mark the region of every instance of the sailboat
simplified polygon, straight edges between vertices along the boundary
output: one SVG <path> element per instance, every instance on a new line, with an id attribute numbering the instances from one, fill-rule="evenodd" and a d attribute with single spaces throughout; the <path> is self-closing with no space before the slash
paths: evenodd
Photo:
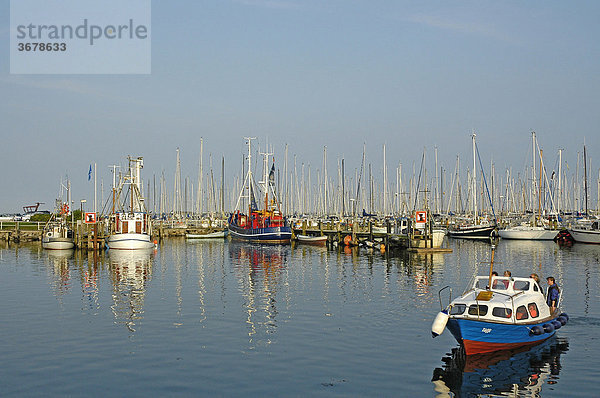
<path id="1" fill-rule="evenodd" d="M 292 231 L 287 220 L 282 214 L 279 202 L 275 193 L 275 169 L 274 162 L 267 175 L 269 153 L 264 153 L 264 171 L 262 185 L 264 195 L 263 209 L 259 210 L 254 192 L 256 191 L 254 184 L 251 166 L 251 142 L 254 138 L 246 137 L 248 148 L 248 171 L 236 205 L 236 210 L 228 217 L 228 224 L 229 234 L 232 239 L 258 243 L 281 244 L 287 244 L 291 242 Z M 243 198 L 247 198 L 247 213 L 240 211 L 239 206 Z"/>
<path id="2" fill-rule="evenodd" d="M 143 167 L 143 158 L 128 156 L 128 174 L 121 178 L 118 187 L 115 186 L 115 177 L 113 174 L 113 208 L 109 220 L 109 234 L 105 241 L 109 249 L 120 250 L 153 249 L 155 246 L 151 239 L 152 228 L 150 218 L 145 206 L 142 190 L 141 170 Z M 121 201 L 121 195 L 124 195 L 124 202 L 128 204 L 127 206 L 122 206 Z"/>
<path id="3" fill-rule="evenodd" d="M 582 220 L 567 230 L 570 234 L 576 243 L 600 244 L 600 220 L 596 218 L 591 220 Z M 588 201 L 587 168 L 587 162 L 586 147 L 585 144 L 583 153 L 584 157 L 584 179 L 585 201 L 585 214 L 588 215 Z"/>
<path id="4" fill-rule="evenodd" d="M 448 229 L 447 233 L 449 237 L 455 238 L 481 240 L 487 240 L 494 237 L 497 237 L 497 224 L 495 218 L 491 221 L 486 219 L 482 220 L 478 217 L 476 179 L 476 157 L 477 149 L 475 140 L 476 136 L 474 132 L 472 135 L 473 157 L 473 176 L 472 180 L 473 214 L 473 219 L 471 223 L 458 224 Z M 482 170 L 483 175 L 483 167 Z M 484 177 L 485 182 L 485 174 Z"/>
<path id="5" fill-rule="evenodd" d="M 542 155 L 542 150 L 538 148 L 540 159 L 540 169 L 539 182 L 537 191 L 538 205 L 538 214 L 534 219 L 529 222 L 523 222 L 519 225 L 513 226 L 499 231 L 500 237 L 504 239 L 523 240 L 554 240 L 560 230 L 555 228 L 551 228 L 550 223 L 542 219 L 542 207 L 541 202 L 542 198 L 542 194 L 541 190 L 542 186 L 542 178 L 544 170 Z M 533 148 L 533 164 L 535 165 L 536 150 L 537 146 L 536 141 L 536 136 L 535 132 L 532 132 Z M 533 167 L 533 173 L 535 177 L 535 167 Z"/>
<path id="6" fill-rule="evenodd" d="M 53 212 L 49 220 L 43 228 L 42 241 L 42 248 L 50 250 L 69 250 L 75 247 L 73 231 L 68 224 L 67 217 L 70 213 L 69 204 L 70 198 L 69 191 L 70 184 L 67 180 L 67 201 L 63 203 L 62 196 L 62 190 L 65 186 L 61 184 L 61 199 L 57 199 L 55 212 Z"/>

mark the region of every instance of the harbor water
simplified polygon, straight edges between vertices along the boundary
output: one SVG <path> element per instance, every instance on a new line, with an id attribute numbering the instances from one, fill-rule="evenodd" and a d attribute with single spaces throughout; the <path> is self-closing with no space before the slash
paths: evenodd
<path id="1" fill-rule="evenodd" d="M 45 251 L 37 244 L 2 244 L 0 251 L 0 332 L 0 394 L 4 397 L 41 396 L 330 396 L 446 397 L 497 396 L 589 397 L 599 395 L 595 383 L 598 378 L 600 315 L 600 247 L 577 244 L 564 249 L 551 242 L 500 241 L 494 257 L 497 271 L 511 270 L 513 276 L 527 276 L 534 271 L 542 277 L 554 276 L 562 291 L 562 309 L 570 315 L 569 323 L 557 331 L 556 337 L 533 349 L 473 359 L 463 357 L 449 331 L 432 340 L 431 323 L 439 309 L 438 291 L 449 284 L 455 295 L 460 294 L 474 274 L 488 274 L 491 251 L 489 243 L 451 240 L 447 244 L 454 252 L 428 255 L 343 248 L 330 249 L 310 246 L 262 246 L 224 241 L 190 241 L 170 238 L 150 252 L 113 252 Z"/>

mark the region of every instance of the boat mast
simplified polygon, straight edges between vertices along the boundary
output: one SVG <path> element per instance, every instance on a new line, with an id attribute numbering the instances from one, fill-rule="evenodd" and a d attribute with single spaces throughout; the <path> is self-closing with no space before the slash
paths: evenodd
<path id="1" fill-rule="evenodd" d="M 477 215 L 478 211 L 477 206 L 477 197 L 476 174 L 476 145 L 475 138 L 476 140 L 476 135 L 473 131 L 472 136 L 473 158 L 472 186 L 472 190 L 474 218 L 474 224 L 477 224 Z"/>
<path id="2" fill-rule="evenodd" d="M 588 194 L 587 173 L 587 164 L 586 147 L 584 143 L 583 153 L 584 169 L 584 185 L 585 205 L 585 210 L 586 218 L 588 215 Z"/>

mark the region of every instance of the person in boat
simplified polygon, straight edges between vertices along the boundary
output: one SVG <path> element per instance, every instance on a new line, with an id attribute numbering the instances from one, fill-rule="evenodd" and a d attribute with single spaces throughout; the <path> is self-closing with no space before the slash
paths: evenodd
<path id="1" fill-rule="evenodd" d="M 538 275 L 539 274 L 533 273 L 530 276 L 530 278 L 534 279 L 540 289 L 542 294 L 544 294 L 544 292 L 543 288 L 540 283 L 540 279 Z"/>
<path id="2" fill-rule="evenodd" d="M 548 286 L 547 299 L 547 303 L 550 309 L 550 312 L 553 313 L 557 306 L 559 298 L 560 291 L 555 281 L 555 277 L 548 277 L 547 280 Z"/>
<path id="3" fill-rule="evenodd" d="M 492 284 L 492 289 L 496 288 L 498 280 L 494 280 Z M 492 271 L 492 277 L 497 277 L 498 275 L 499 274 L 495 271 Z M 486 286 L 486 289 L 490 287 L 488 286 Z"/>
<path id="4" fill-rule="evenodd" d="M 508 288 L 509 282 L 510 277 L 511 279 L 511 272 L 507 270 L 505 270 L 503 276 L 506 277 L 509 279 L 503 281 L 505 285 L 506 288 Z"/>

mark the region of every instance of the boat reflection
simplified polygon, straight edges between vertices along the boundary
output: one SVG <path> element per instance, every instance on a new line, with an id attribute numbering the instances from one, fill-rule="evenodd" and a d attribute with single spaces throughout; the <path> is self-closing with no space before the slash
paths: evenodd
<path id="1" fill-rule="evenodd" d="M 69 249 L 67 250 L 57 250 L 47 251 L 48 259 L 52 266 L 52 285 L 55 291 L 56 297 L 61 296 L 68 291 L 71 283 L 71 273 L 69 267 L 69 260 L 73 257 L 74 249 Z"/>
<path id="2" fill-rule="evenodd" d="M 466 356 L 463 347 L 453 349 L 452 353 L 442 359 L 445 365 L 434 370 L 432 381 L 438 397 L 468 397 L 484 395 L 491 396 L 537 397 L 541 395 L 544 384 L 556 384 L 561 367 L 560 356 L 568 350 L 569 344 L 566 338 L 553 336 L 545 342 L 530 349 L 524 348 L 513 350 L 500 351 L 489 354 L 472 355 Z"/>
<path id="3" fill-rule="evenodd" d="M 124 324 L 130 331 L 135 332 L 135 326 L 143 317 L 143 309 L 146 290 L 146 283 L 151 278 L 154 249 L 147 250 L 109 250 L 109 262 L 110 276 L 113 290 L 112 295 L 113 303 L 111 308 L 115 317 L 115 323 L 120 324 Z"/>
<path id="4" fill-rule="evenodd" d="M 244 304 L 247 314 L 246 322 L 249 328 L 248 335 L 252 344 L 260 342 L 262 337 L 269 343 L 268 335 L 275 333 L 277 325 L 277 295 L 280 285 L 282 272 L 287 262 L 287 256 L 290 250 L 289 246 L 273 245 L 261 245 L 230 242 L 229 247 L 229 253 L 231 261 L 235 266 L 240 288 L 245 300 Z M 260 337 L 255 341 L 257 333 Z M 260 336 L 264 333 L 268 336 Z"/>

